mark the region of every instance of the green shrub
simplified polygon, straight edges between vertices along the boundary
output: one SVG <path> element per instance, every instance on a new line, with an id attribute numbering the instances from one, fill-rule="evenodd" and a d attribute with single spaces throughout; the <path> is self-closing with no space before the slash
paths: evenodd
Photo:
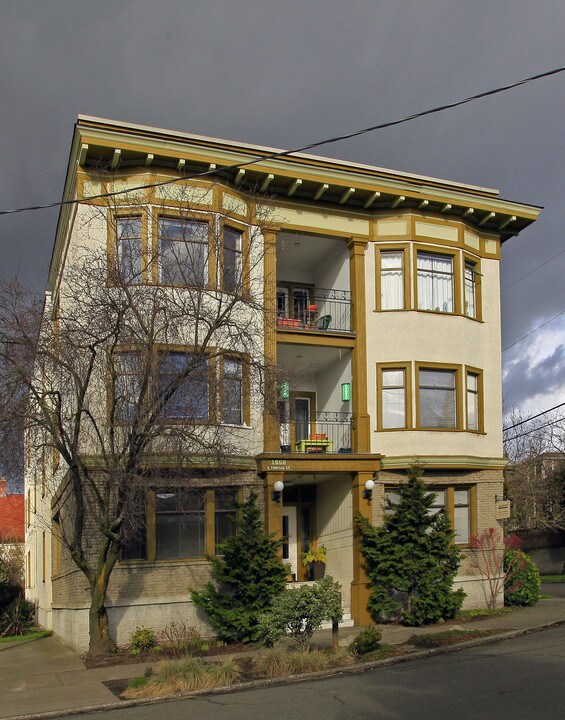
<path id="1" fill-rule="evenodd" d="M 275 598 L 269 611 L 260 616 L 258 627 L 259 635 L 266 645 L 271 646 L 286 635 L 297 643 L 304 652 L 308 650 L 312 635 L 326 621 L 338 622 L 342 619 L 341 586 L 330 577 L 326 577 L 312 585 L 304 585 L 298 588 L 288 590 Z"/>
<path id="2" fill-rule="evenodd" d="M 130 640 L 132 649 L 138 652 L 138 653 L 145 650 L 149 650 L 155 647 L 156 643 L 156 636 L 153 629 L 144 627 L 136 627 L 136 629 L 132 632 Z"/>
<path id="3" fill-rule="evenodd" d="M 369 611 L 376 623 L 398 618 L 406 625 L 414 626 L 454 617 L 461 606 L 465 596 L 463 589 L 453 590 L 453 583 L 462 553 L 453 542 L 454 534 L 449 518 L 444 511 L 431 513 L 435 495 L 427 490 L 421 478 L 422 471 L 416 464 L 409 468 L 407 482 L 397 487 L 399 502 L 390 508 L 391 514 L 386 516 L 383 527 L 375 527 L 358 513 L 356 517 L 357 528 L 361 535 L 361 547 L 370 583 Z"/>
<path id="4" fill-rule="evenodd" d="M 540 597 L 540 587 L 541 583 L 539 571 L 531 559 L 527 554 L 520 550 L 507 550 L 504 559 L 504 568 L 508 573 L 505 588 L 505 605 L 530 606 L 536 604 Z"/>
<path id="5" fill-rule="evenodd" d="M 221 545 L 219 557 L 209 557 L 214 583 L 208 583 L 202 592 L 191 591 L 192 601 L 204 610 L 222 641 L 251 642 L 258 640 L 258 616 L 268 609 L 274 597 L 281 593 L 286 585 L 287 569 L 277 555 L 282 542 L 264 533 L 256 496 L 252 494 L 240 508 L 241 514 L 237 524 L 237 533 Z"/>
<path id="6" fill-rule="evenodd" d="M 382 632 L 380 628 L 375 626 L 370 626 L 361 631 L 349 645 L 349 651 L 358 655 L 365 655 L 378 649 L 382 638 Z"/>
<path id="7" fill-rule="evenodd" d="M 35 608 L 34 604 L 18 596 L 9 603 L 0 614 L 0 635 L 7 636 L 16 636 L 25 635 L 33 624 L 35 613 Z"/>

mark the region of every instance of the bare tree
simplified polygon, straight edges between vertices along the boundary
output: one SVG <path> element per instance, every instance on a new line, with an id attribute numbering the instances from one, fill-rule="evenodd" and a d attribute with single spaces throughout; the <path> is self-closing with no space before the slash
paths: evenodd
<path id="1" fill-rule="evenodd" d="M 546 413 L 540 416 L 529 417 L 515 411 L 509 418 L 509 428 L 505 433 L 505 454 L 511 460 L 506 473 L 506 490 L 512 505 L 512 516 L 508 524 L 508 529 L 514 531 L 540 532 L 546 530 L 565 530 L 565 421 L 559 412 Z"/>
<path id="2" fill-rule="evenodd" d="M 230 471 L 235 457 L 259 452 L 242 426 L 249 422 L 240 398 L 247 396 L 258 405 L 263 399 L 264 358 L 263 335 L 263 237 L 254 222 L 231 224 L 228 212 L 196 216 L 187 202 L 176 204 L 174 213 L 161 214 L 153 243 L 143 240 L 142 222 L 157 224 L 157 213 L 135 200 L 121 200 L 118 206 L 81 204 L 75 222 L 74 236 L 51 293 L 41 302 L 15 281 L 3 284 L 0 300 L 0 384 L 11 410 L 3 415 L 4 427 L 18 423 L 25 428 L 28 458 L 53 458 L 53 478 L 42 490 L 50 499 L 52 515 L 43 519 L 48 526 L 55 518 L 62 543 L 88 582 L 90 597 L 90 653 L 103 653 L 113 648 L 105 603 L 110 577 L 128 535 L 134 533 L 144 509 L 144 492 L 162 467 L 175 469 L 177 479 L 194 467 Z M 109 243 L 99 241 L 109 227 Z M 143 222 L 142 213 L 155 213 Z"/>

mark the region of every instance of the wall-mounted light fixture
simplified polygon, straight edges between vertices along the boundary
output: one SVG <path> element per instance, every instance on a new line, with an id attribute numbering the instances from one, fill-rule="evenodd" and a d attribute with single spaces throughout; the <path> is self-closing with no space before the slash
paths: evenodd
<path id="1" fill-rule="evenodd" d="M 342 383 L 341 386 L 341 398 L 342 402 L 346 402 L 351 400 L 351 383 Z"/>
<path id="2" fill-rule="evenodd" d="M 374 480 L 370 479 L 365 482 L 365 488 L 363 494 L 363 498 L 369 501 L 372 501 L 372 494 L 375 484 Z"/>
<path id="3" fill-rule="evenodd" d="M 281 499 L 283 488 L 284 490 L 284 483 L 279 480 L 274 483 L 272 495 L 272 500 L 277 503 L 279 503 Z"/>
<path id="4" fill-rule="evenodd" d="M 280 398 L 283 399 L 289 399 L 290 397 L 290 383 L 287 381 L 280 383 Z"/>

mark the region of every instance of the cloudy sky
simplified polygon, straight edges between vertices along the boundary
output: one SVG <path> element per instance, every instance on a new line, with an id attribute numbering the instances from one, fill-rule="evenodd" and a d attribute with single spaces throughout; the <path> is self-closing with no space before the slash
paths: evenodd
<path id="1" fill-rule="evenodd" d="M 293 147 L 430 108 L 564 65 L 565 2 L 553 0 L 293 0 L 0 0 L 0 210 L 60 200 L 74 121 L 79 113 L 283 148 Z M 321 149 L 320 154 L 500 189 L 503 198 L 545 206 L 538 223 L 504 245 L 502 260 L 503 347 L 507 347 L 565 309 L 565 248 L 559 216 L 563 212 L 565 73 L 442 114 Z M 505 407 L 537 411 L 565 401 L 565 314 L 504 352 Z M 56 209 L 0 217 L 1 272 L 18 276 L 37 290 L 44 288 L 57 215 Z"/>

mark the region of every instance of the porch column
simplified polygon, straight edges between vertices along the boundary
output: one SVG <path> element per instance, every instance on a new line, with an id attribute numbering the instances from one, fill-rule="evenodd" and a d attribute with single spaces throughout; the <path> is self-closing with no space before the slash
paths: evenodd
<path id="1" fill-rule="evenodd" d="M 282 539 L 282 497 L 279 502 L 275 502 L 272 498 L 272 494 L 274 490 L 274 485 L 276 481 L 283 480 L 283 473 L 266 473 L 264 479 L 264 522 L 265 530 L 268 534 L 274 535 L 276 539 Z M 279 555 L 282 560 L 282 546 L 279 549 Z"/>
<path id="2" fill-rule="evenodd" d="M 352 353 L 352 448 L 354 453 L 369 453 L 371 445 L 370 440 L 370 420 L 367 410 L 367 366 L 366 309 L 365 282 L 365 250 L 368 241 L 364 238 L 351 237 L 349 241 L 350 259 L 351 313 L 353 331 L 356 333 L 355 344 Z"/>
<path id="3" fill-rule="evenodd" d="M 264 452 L 280 452 L 280 443 L 277 410 L 277 371 L 276 302 L 276 245 L 277 233 L 271 229 L 263 230 L 264 246 L 264 358 L 265 365 L 264 384 L 264 413 L 263 418 Z"/>
<path id="4" fill-rule="evenodd" d="M 369 597 L 369 589 L 368 580 L 364 568 L 360 545 L 361 536 L 354 524 L 353 531 L 353 579 L 351 585 L 351 612 L 352 618 L 357 626 L 373 625 L 374 623 L 367 609 L 367 605 Z M 373 478 L 373 472 L 358 472 L 353 477 L 352 498 L 353 521 L 355 524 L 355 517 L 357 512 L 372 522 L 372 502 L 363 498 L 363 493 L 365 489 L 365 482 Z"/>

